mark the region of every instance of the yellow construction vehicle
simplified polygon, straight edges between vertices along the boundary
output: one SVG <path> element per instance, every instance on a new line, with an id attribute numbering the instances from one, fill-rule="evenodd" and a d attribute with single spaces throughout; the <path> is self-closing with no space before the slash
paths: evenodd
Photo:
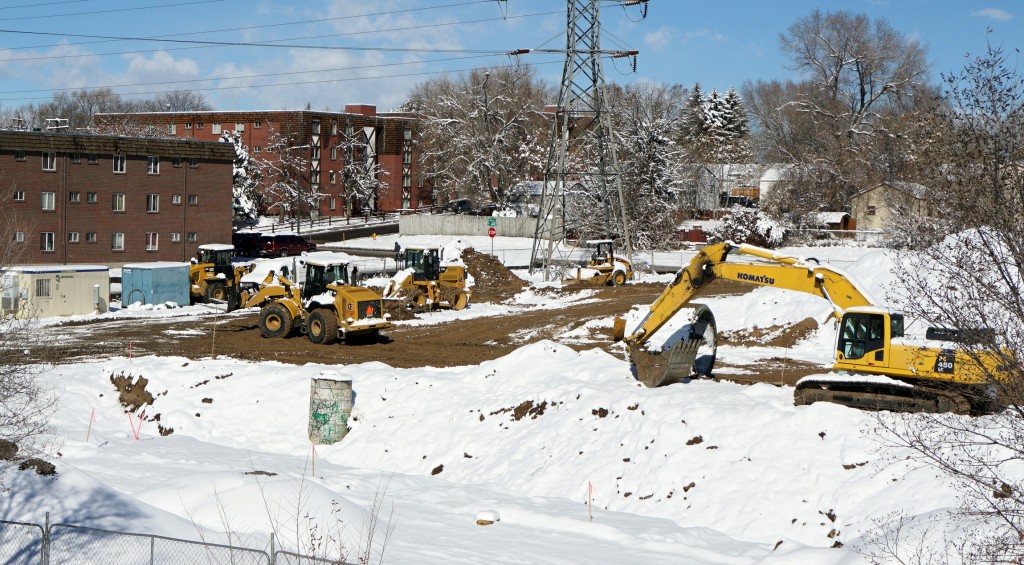
<path id="1" fill-rule="evenodd" d="M 580 281 L 598 285 L 618 286 L 633 278 L 632 264 L 628 259 L 614 254 L 614 244 L 612 240 L 592 240 L 585 242 L 592 250 L 587 266 L 576 267 L 575 276 L 568 278 L 567 282 Z"/>
<path id="2" fill-rule="evenodd" d="M 269 338 L 286 337 L 298 330 L 305 334 L 312 343 L 329 344 L 341 339 L 355 337 L 373 339 L 383 330 L 390 328 L 389 314 L 384 313 L 381 296 L 370 289 L 351 284 L 349 266 L 350 258 L 343 254 L 318 254 L 303 258 L 305 270 L 305 282 L 299 286 L 283 275 L 272 272 L 256 287 L 243 290 L 243 308 L 262 306 L 259 316 L 259 325 L 262 335 Z"/>
<path id="3" fill-rule="evenodd" d="M 805 377 L 798 382 L 794 394 L 796 405 L 827 401 L 855 407 L 906 411 L 959 412 L 983 411 L 991 399 L 989 383 L 992 376 L 1002 374 L 995 356 L 970 355 L 950 340 L 950 332 L 935 328 L 929 329 L 925 340 L 916 340 L 904 335 L 904 315 L 876 306 L 870 296 L 842 271 L 818 264 L 816 260 L 787 255 L 756 247 L 728 242 L 706 247 L 686 266 L 681 269 L 634 330 L 627 334 L 624 319 L 616 318 L 612 334 L 626 343 L 638 380 L 651 387 L 684 380 L 695 375 L 710 375 L 715 360 L 716 326 L 713 314 L 706 306 L 690 303 L 716 279 L 724 279 L 815 294 L 831 303 L 838 325 L 833 374 Z M 651 345 L 652 336 L 687 305 L 694 308 L 689 323 L 675 331 L 660 347 Z M 762 259 L 756 262 L 726 262 L 730 254 Z"/>
<path id="4" fill-rule="evenodd" d="M 206 244 L 199 246 L 197 254 L 190 267 L 190 295 L 192 302 L 225 302 L 229 312 L 239 307 L 239 281 L 244 274 L 252 271 L 254 265 L 233 266 L 234 246 L 229 244 Z"/>
<path id="5" fill-rule="evenodd" d="M 405 306 L 417 310 L 444 308 L 460 310 L 468 305 L 471 295 L 471 290 L 467 285 L 466 266 L 459 261 L 445 261 L 441 248 L 434 246 L 408 246 L 399 250 L 396 257 L 400 269 L 388 283 L 383 292 L 384 299 L 402 301 Z"/>

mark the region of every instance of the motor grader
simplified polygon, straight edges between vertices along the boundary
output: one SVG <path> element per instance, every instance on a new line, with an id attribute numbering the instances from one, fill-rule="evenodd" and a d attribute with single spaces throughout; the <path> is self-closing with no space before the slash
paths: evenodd
<path id="1" fill-rule="evenodd" d="M 236 309 L 239 304 L 239 282 L 242 276 L 252 271 L 253 264 L 238 266 L 233 265 L 234 246 L 230 244 L 205 244 L 198 247 L 197 256 L 191 264 L 189 273 L 190 281 L 190 297 L 193 303 L 200 302 L 209 303 L 213 302 L 227 303 L 228 312 Z"/>
<path id="2" fill-rule="evenodd" d="M 383 292 L 384 299 L 400 301 L 407 307 L 414 310 L 425 310 L 439 308 L 447 308 L 459 311 L 468 305 L 472 293 L 467 285 L 466 266 L 460 261 L 444 261 L 442 249 L 435 246 L 408 246 L 397 251 L 396 261 L 399 265 L 399 270 L 388 283 Z"/>
<path id="3" fill-rule="evenodd" d="M 318 344 L 330 344 L 341 339 L 361 338 L 372 340 L 383 330 L 390 329 L 389 314 L 384 313 L 381 295 L 369 289 L 351 284 L 349 265 L 351 258 L 343 254 L 319 254 L 315 257 L 308 256 L 304 259 L 305 281 L 300 286 L 283 275 L 272 272 L 257 287 L 244 290 L 242 307 L 262 306 L 258 320 L 262 336 L 269 338 L 287 337 L 298 331 L 304 333 L 311 342 Z"/>
<path id="4" fill-rule="evenodd" d="M 566 282 L 574 282 L 578 281 L 598 285 L 620 286 L 633 277 L 632 265 L 629 259 L 614 254 L 614 242 L 610 240 L 591 240 L 586 242 L 591 250 L 590 258 L 586 266 L 580 266 L 576 268 L 575 275 L 569 278 Z"/>
<path id="5" fill-rule="evenodd" d="M 838 326 L 832 374 L 806 376 L 795 385 L 794 400 L 797 405 L 826 401 L 861 408 L 886 410 L 973 413 L 986 411 L 991 403 L 993 379 L 1009 378 L 1002 360 L 992 353 L 966 350 L 954 341 L 945 341 L 957 333 L 930 327 L 923 341 L 905 335 L 903 314 L 882 308 L 846 273 L 809 259 L 778 253 L 750 245 L 727 242 L 706 247 L 678 272 L 636 327 L 627 334 L 625 320 L 616 318 L 612 335 L 626 344 L 637 379 L 651 388 L 711 374 L 716 356 L 716 322 L 712 311 L 705 305 L 690 302 L 718 278 L 818 295 L 832 305 Z M 674 320 L 672 333 L 656 344 L 656 333 L 686 307 L 691 307 L 684 325 Z M 727 262 L 729 255 L 744 255 L 761 261 Z"/>

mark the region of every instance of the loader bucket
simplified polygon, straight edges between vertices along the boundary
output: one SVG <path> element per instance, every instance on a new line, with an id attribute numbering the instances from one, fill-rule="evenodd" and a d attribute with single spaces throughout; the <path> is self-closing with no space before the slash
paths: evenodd
<path id="1" fill-rule="evenodd" d="M 706 306 L 694 304 L 695 308 L 692 312 L 693 321 L 682 329 L 681 337 L 665 350 L 659 351 L 649 351 L 642 347 L 631 348 L 629 353 L 636 379 L 648 387 L 657 387 L 684 381 L 693 377 L 710 375 L 714 365 L 717 345 L 716 326 L 713 314 Z"/>
<path id="2" fill-rule="evenodd" d="M 625 336 L 625 331 L 626 323 L 625 319 L 619 317 L 615 317 L 613 322 L 612 337 L 614 342 L 618 342 L 623 340 Z"/>

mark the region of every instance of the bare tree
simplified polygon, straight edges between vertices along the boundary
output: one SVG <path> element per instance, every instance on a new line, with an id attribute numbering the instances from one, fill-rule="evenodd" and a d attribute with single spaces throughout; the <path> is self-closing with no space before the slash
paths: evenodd
<path id="1" fill-rule="evenodd" d="M 318 209 L 320 198 L 326 196 L 308 187 L 308 161 L 309 144 L 298 144 L 298 133 L 281 132 L 272 127 L 265 150 L 259 160 L 261 172 L 264 179 L 264 190 L 267 200 L 267 212 L 275 211 L 282 217 L 297 219 L 308 218 L 311 210 Z"/>
<path id="2" fill-rule="evenodd" d="M 15 461 L 38 455 L 45 442 L 46 435 L 49 431 L 49 419 L 56 406 L 57 396 L 40 382 L 41 366 L 26 362 L 23 350 L 33 342 L 33 313 L 23 296 L 18 276 L 10 270 L 21 258 L 25 245 L 23 235 L 32 231 L 32 225 L 10 208 L 0 208 L 0 471 Z M 0 184 L 8 187 L 13 185 L 0 172 Z"/>
<path id="3" fill-rule="evenodd" d="M 944 414 L 905 418 L 880 418 L 892 433 L 895 445 L 915 450 L 921 460 L 953 478 L 961 491 L 961 514 L 985 523 L 985 527 L 972 529 L 970 562 L 1019 563 L 1024 557 L 1024 482 L 1019 471 L 1024 455 L 1024 221 L 1024 86 L 1024 79 L 1001 49 L 990 48 L 987 53 L 970 61 L 960 74 L 944 77 L 947 103 L 937 104 L 932 115 L 920 124 L 929 142 L 920 152 L 928 190 L 924 207 L 904 211 L 899 224 L 922 248 L 897 265 L 906 290 L 898 294 L 908 315 L 931 325 L 950 329 L 960 340 L 955 346 L 959 375 L 973 370 L 978 408 L 986 408 L 987 401 L 995 399 L 996 412 L 975 419 Z"/>
<path id="4" fill-rule="evenodd" d="M 533 179 L 542 177 L 548 146 L 547 139 L 549 124 L 543 116 L 544 103 L 553 97 L 550 86 L 537 78 L 534 70 L 526 64 L 473 71 L 457 78 L 443 77 L 429 80 L 416 86 L 404 108 L 420 115 L 422 124 L 416 139 L 425 175 L 451 199 L 465 197 L 502 203 L 506 201 L 508 188 L 521 180 Z"/>
<path id="5" fill-rule="evenodd" d="M 338 147 L 344 157 L 344 165 L 341 171 L 344 191 L 346 218 L 350 218 L 354 210 L 358 209 L 367 212 L 371 210 L 379 194 L 388 185 L 380 178 L 390 173 L 380 165 L 376 157 L 375 148 L 370 145 L 370 139 L 366 133 L 353 131 L 342 135 L 339 139 Z"/>
<path id="6" fill-rule="evenodd" d="M 153 98 L 143 102 L 144 111 L 161 112 L 161 111 L 176 112 L 211 111 L 215 109 L 205 95 L 200 92 L 189 90 L 176 90 L 158 94 Z"/>
<path id="7" fill-rule="evenodd" d="M 882 180 L 901 180 L 904 173 L 898 166 L 912 130 L 906 116 L 919 110 L 921 102 L 930 93 L 925 85 L 928 75 L 925 47 L 917 40 L 900 34 L 883 19 L 871 21 L 867 16 L 843 11 L 823 13 L 817 10 L 797 21 L 780 38 L 781 49 L 790 58 L 792 70 L 800 74 L 798 81 L 746 83 L 743 95 L 751 109 L 761 139 L 758 148 L 767 160 L 793 163 L 803 170 L 791 185 L 793 194 L 815 193 L 819 209 L 842 210 L 847 208 L 852 194 L 874 182 Z"/>

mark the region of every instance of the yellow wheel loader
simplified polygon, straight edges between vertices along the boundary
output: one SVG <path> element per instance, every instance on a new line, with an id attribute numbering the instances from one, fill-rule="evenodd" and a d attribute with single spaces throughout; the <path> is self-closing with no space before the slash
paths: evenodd
<path id="1" fill-rule="evenodd" d="M 240 304 L 239 285 L 240 277 L 253 270 L 253 265 L 233 266 L 234 246 L 229 244 L 205 244 L 199 246 L 197 255 L 190 267 L 190 295 L 192 302 L 217 303 L 226 303 L 228 311 L 236 309 Z"/>
<path id="2" fill-rule="evenodd" d="M 612 335 L 625 342 L 638 380 L 651 387 L 682 381 L 693 376 L 710 374 L 715 363 L 716 325 L 713 313 L 706 306 L 690 302 L 718 278 L 797 291 L 819 296 L 832 305 L 839 329 L 834 354 L 834 374 L 804 377 L 798 382 L 793 396 L 797 405 L 825 401 L 861 408 L 890 410 L 970 413 L 985 411 L 989 402 L 992 379 L 1009 377 L 993 354 L 966 351 L 953 342 L 949 331 L 931 327 L 923 341 L 904 335 L 904 315 L 877 306 L 871 297 L 843 272 L 814 261 L 748 245 L 728 242 L 705 247 L 687 266 L 683 266 L 637 326 L 627 333 L 625 320 L 616 318 Z M 656 346 L 654 336 L 672 318 L 687 306 L 692 308 L 688 322 Z M 761 261 L 726 262 L 730 255 L 747 256 Z"/>
<path id="3" fill-rule="evenodd" d="M 305 282 L 299 286 L 284 276 L 271 272 L 257 288 L 245 289 L 243 307 L 262 306 L 259 316 L 259 325 L 262 335 L 269 338 L 287 337 L 299 331 L 305 334 L 312 343 L 331 344 L 340 339 L 361 338 L 374 339 L 381 331 L 391 327 L 389 314 L 384 313 L 381 296 L 370 289 L 351 284 L 349 267 L 350 257 L 340 254 L 334 258 L 322 255 L 304 258 Z"/>
<path id="4" fill-rule="evenodd" d="M 612 240 L 591 240 L 586 242 L 592 250 L 587 266 L 576 267 L 575 275 L 566 280 L 566 282 L 574 282 L 578 281 L 598 285 L 620 286 L 633 278 L 632 264 L 628 259 L 614 254 L 614 244 Z"/>
<path id="5" fill-rule="evenodd" d="M 472 291 L 467 285 L 466 266 L 459 261 L 445 261 L 440 248 L 432 246 L 410 246 L 400 249 L 396 257 L 400 270 L 394 275 L 385 288 L 383 294 L 385 300 L 401 301 L 405 307 L 418 311 L 440 308 L 460 310 L 468 306 Z"/>

